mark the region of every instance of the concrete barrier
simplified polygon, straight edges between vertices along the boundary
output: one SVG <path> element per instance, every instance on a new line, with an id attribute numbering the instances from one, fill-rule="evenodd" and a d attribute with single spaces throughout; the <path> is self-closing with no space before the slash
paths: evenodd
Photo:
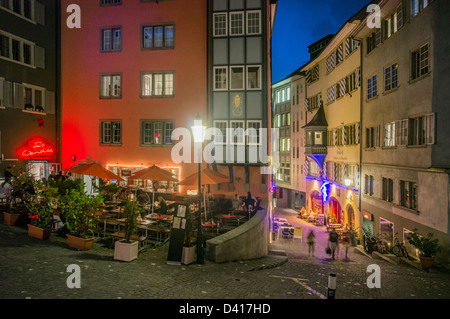
<path id="1" fill-rule="evenodd" d="M 236 228 L 223 234 L 206 241 L 206 258 L 211 261 L 218 263 L 230 261 L 242 260 L 258 258 L 268 255 L 269 251 L 269 234 L 270 236 L 268 207 L 267 202 L 262 202 L 260 210 L 248 221 Z"/>

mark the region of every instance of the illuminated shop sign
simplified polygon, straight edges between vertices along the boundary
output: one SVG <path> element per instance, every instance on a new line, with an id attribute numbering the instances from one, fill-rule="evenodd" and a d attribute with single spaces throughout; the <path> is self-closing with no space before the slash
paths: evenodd
<path id="1" fill-rule="evenodd" d="M 52 159 L 54 156 L 55 150 L 53 146 L 45 141 L 39 137 L 34 137 L 29 140 L 26 145 L 20 146 L 16 152 L 16 156 L 20 159 L 28 160 L 45 159 Z"/>

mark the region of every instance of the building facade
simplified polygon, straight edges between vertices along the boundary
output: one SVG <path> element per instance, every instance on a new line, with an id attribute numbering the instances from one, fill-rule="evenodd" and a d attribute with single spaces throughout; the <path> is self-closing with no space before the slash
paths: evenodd
<path id="1" fill-rule="evenodd" d="M 64 168 L 91 160 L 97 161 L 125 179 L 137 170 L 154 165 L 170 170 L 180 181 L 197 171 L 199 164 L 195 160 L 193 143 L 186 151 L 192 154 L 188 160 L 174 158 L 174 148 L 182 138 L 177 139 L 171 134 L 178 128 L 190 132 L 197 113 L 207 127 L 226 128 L 266 127 L 270 68 L 268 40 L 271 28 L 269 1 L 246 0 L 242 1 L 166 0 L 90 1 L 86 0 L 78 3 L 81 11 L 81 28 L 62 27 L 62 102 L 63 106 L 62 127 L 63 150 L 62 161 Z M 256 180 L 246 158 L 244 165 L 228 166 L 202 161 L 203 168 L 210 164 L 216 170 L 230 176 L 230 183 L 209 188 L 212 193 L 245 195 L 246 190 L 261 194 L 261 175 Z M 185 193 L 198 188 L 161 182 L 167 192 Z M 125 183 L 147 187 L 146 181 L 130 181 Z M 249 136 L 250 142 L 258 143 L 259 136 Z M 228 142 L 226 132 L 222 141 L 217 144 Z M 63 1 L 63 9 L 69 5 L 71 1 Z M 204 146 L 211 143 L 207 136 Z M 68 18 L 64 12 L 61 19 Z"/>
<path id="2" fill-rule="evenodd" d="M 358 26 L 366 10 L 362 10 L 346 22 L 333 38 L 325 37 L 326 44 L 321 52 L 301 69 L 307 73 L 306 78 L 307 86 L 305 104 L 307 111 L 307 123 L 304 127 L 305 133 L 305 162 L 307 209 L 319 215 L 319 224 L 325 223 L 340 224 L 348 226 L 355 230 L 361 227 L 359 203 L 360 189 L 359 179 L 360 163 L 360 82 L 361 71 L 360 66 L 359 43 L 350 37 L 351 32 Z"/>
<path id="3" fill-rule="evenodd" d="M 272 85 L 273 117 L 273 127 L 278 130 L 278 160 L 276 173 L 275 175 L 277 206 L 287 207 L 298 210 L 306 206 L 305 177 L 303 169 L 304 147 L 304 134 L 303 127 L 306 118 L 304 106 L 305 94 L 305 75 L 298 70 L 282 80 Z"/>
<path id="4" fill-rule="evenodd" d="M 267 199 L 267 192 L 270 174 L 263 173 L 260 168 L 270 165 L 270 136 L 271 116 L 270 107 L 271 103 L 270 40 L 277 1 L 269 0 L 208 0 L 208 108 L 209 126 L 216 129 L 221 136 L 214 139 L 215 146 L 223 150 L 221 156 L 216 152 L 216 162 L 213 166 L 214 169 L 230 177 L 229 183 L 216 186 L 216 191 L 231 195 L 235 194 L 244 195 L 249 192 L 256 196 Z"/>
<path id="5" fill-rule="evenodd" d="M 448 134 L 449 130 L 448 122 L 449 114 L 448 108 L 449 92 L 447 88 L 448 77 L 444 70 L 449 69 L 447 46 L 442 40 L 448 38 L 450 5 L 448 1 L 391 0 L 380 2 L 381 14 L 381 28 L 370 28 L 363 22 L 353 35 L 361 41 L 361 48 L 364 92 L 362 96 L 362 169 L 361 173 L 363 226 L 378 235 L 391 245 L 395 237 L 404 242 L 412 254 L 416 253 L 406 240 L 407 234 L 417 228 L 421 235 L 432 233 L 439 239 L 443 249 L 439 256 L 442 261 L 448 259 L 449 215 L 449 182 L 448 169 L 450 165 Z"/>
<path id="6" fill-rule="evenodd" d="M 59 78 L 58 39 L 58 21 L 59 11 L 58 4 L 54 1 L 28 0 L 6 0 L 0 2 L 0 157 L 0 178 L 5 177 L 6 172 L 10 167 L 17 166 L 31 173 L 36 179 L 47 177 L 51 172 L 60 169 L 59 149 L 59 122 L 58 83 Z"/>

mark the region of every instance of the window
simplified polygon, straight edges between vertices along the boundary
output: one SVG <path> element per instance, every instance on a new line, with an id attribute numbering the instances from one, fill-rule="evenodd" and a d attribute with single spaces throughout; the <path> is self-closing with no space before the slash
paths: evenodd
<path id="1" fill-rule="evenodd" d="M 247 89 L 250 90 L 256 90 L 261 89 L 261 66 L 247 66 Z"/>
<path id="2" fill-rule="evenodd" d="M 409 120 L 406 119 L 402 120 L 396 121 L 396 144 L 399 145 L 406 145 L 408 142 L 408 121 Z"/>
<path id="3" fill-rule="evenodd" d="M 100 5 L 103 6 L 117 5 L 121 5 L 122 4 L 122 0 L 100 0 Z"/>
<path id="4" fill-rule="evenodd" d="M 35 0 L 0 0 L 0 7 L 2 7 L 6 9 L 11 10 L 17 14 L 31 20 L 34 20 L 34 14 Z"/>
<path id="5" fill-rule="evenodd" d="M 174 25 L 170 24 L 166 24 L 162 25 L 146 25 L 142 27 L 142 49 L 173 49 L 175 45 L 174 42 Z"/>
<path id="6" fill-rule="evenodd" d="M 396 141 L 395 136 L 395 122 L 391 122 L 384 125 L 384 146 L 387 147 L 391 147 L 396 145 L 395 142 Z"/>
<path id="7" fill-rule="evenodd" d="M 10 54 L 10 38 L 5 35 L 0 34 L 0 56 L 4 57 L 9 58 Z"/>
<path id="8" fill-rule="evenodd" d="M 369 99 L 373 98 L 377 96 L 377 77 L 376 75 L 372 75 L 374 76 L 368 78 L 367 81 L 367 99 Z"/>
<path id="9" fill-rule="evenodd" d="M 433 144 L 435 140 L 435 124 L 434 113 L 431 113 L 424 116 L 412 118 L 408 119 L 408 145 L 416 145 Z"/>
<path id="10" fill-rule="evenodd" d="M 247 34 L 249 35 L 256 34 L 260 34 L 261 32 L 261 28 L 260 11 L 247 11 Z"/>
<path id="11" fill-rule="evenodd" d="M 308 111 L 315 110 L 313 109 L 319 108 L 320 105 L 319 104 L 320 94 L 316 94 L 316 95 L 310 98 L 308 98 Z"/>
<path id="12" fill-rule="evenodd" d="M 243 90 L 244 88 L 244 67 L 242 66 L 231 66 L 230 69 L 230 90 Z"/>
<path id="13" fill-rule="evenodd" d="M 44 113 L 45 111 L 45 90 L 44 88 L 23 84 L 24 110 L 26 110 L 40 112 Z"/>
<path id="14" fill-rule="evenodd" d="M 365 175 L 364 181 L 365 183 L 365 188 L 364 190 L 365 194 L 371 195 L 371 197 L 374 193 L 374 177 L 371 175 Z"/>
<path id="15" fill-rule="evenodd" d="M 121 144 L 121 121 L 119 120 L 105 120 L 100 122 L 101 128 L 101 144 L 109 144 L 107 145 L 116 144 Z"/>
<path id="16" fill-rule="evenodd" d="M 214 139 L 215 144 L 226 144 L 227 142 L 227 135 L 228 121 L 224 120 L 218 120 L 214 121 L 214 128 L 218 129 L 220 132 L 217 133 L 219 134 L 215 136 L 215 141 Z"/>
<path id="17" fill-rule="evenodd" d="M 230 36 L 239 35 L 243 35 L 244 33 L 244 16 L 243 12 L 230 12 Z"/>
<path id="18" fill-rule="evenodd" d="M 411 209 L 417 209 L 417 201 L 418 197 L 417 190 L 417 184 L 413 182 L 405 181 L 400 181 L 400 205 Z"/>
<path id="19" fill-rule="evenodd" d="M 213 15 L 213 21 L 214 25 L 213 30 L 213 36 L 226 36 L 227 34 L 227 14 L 225 13 L 217 13 Z"/>
<path id="20" fill-rule="evenodd" d="M 241 145 L 245 144 L 244 137 L 245 132 L 244 131 L 244 121 L 230 121 L 230 143 L 236 145 Z"/>
<path id="21" fill-rule="evenodd" d="M 247 144 L 250 145 L 260 145 L 261 143 L 261 135 L 260 137 L 261 131 L 260 133 L 261 125 L 261 121 L 256 121 L 248 120 L 247 123 Z"/>
<path id="22" fill-rule="evenodd" d="M 355 145 L 356 143 L 356 124 L 351 124 L 353 125 L 349 125 L 345 126 L 347 141 L 346 145 Z"/>
<path id="23" fill-rule="evenodd" d="M 214 90 L 226 90 L 228 89 L 227 80 L 228 75 L 227 74 L 227 67 L 223 66 L 221 67 L 214 67 Z"/>
<path id="24" fill-rule="evenodd" d="M 384 178 L 383 176 L 382 183 L 382 199 L 386 201 L 391 202 L 393 201 L 393 180 L 389 178 Z"/>
<path id="25" fill-rule="evenodd" d="M 379 146 L 379 126 L 375 126 L 377 127 L 372 127 L 366 128 L 366 148 L 374 148 Z"/>
<path id="26" fill-rule="evenodd" d="M 376 31 L 372 33 L 369 37 L 366 38 L 367 44 L 367 53 L 369 53 L 377 47 L 381 42 L 382 35 L 381 34 L 381 28 L 376 28 Z"/>
<path id="27" fill-rule="evenodd" d="M 174 120 L 141 120 L 141 146 L 155 145 L 172 144 L 171 135 L 174 128 Z"/>
<path id="28" fill-rule="evenodd" d="M 418 78 L 429 73 L 430 69 L 429 60 L 429 44 L 425 44 L 418 49 L 412 52 L 411 59 L 411 79 L 413 80 Z"/>
<path id="29" fill-rule="evenodd" d="M 121 74 L 104 74 L 100 75 L 100 97 L 103 98 L 121 98 Z"/>
<path id="30" fill-rule="evenodd" d="M 159 72 L 146 71 L 141 73 L 141 97 L 174 97 L 174 71 L 165 71 Z"/>
<path id="31" fill-rule="evenodd" d="M 429 0 L 411 0 L 411 16 L 414 17 L 421 11 L 428 6 Z"/>
<path id="32" fill-rule="evenodd" d="M 396 63 L 389 67 L 385 68 L 385 91 L 390 91 L 388 90 L 394 89 L 398 87 L 398 64 Z"/>
<path id="33" fill-rule="evenodd" d="M 121 27 L 113 27 L 111 28 L 103 28 L 101 32 L 102 32 L 102 46 L 101 50 L 102 52 L 111 51 L 120 51 L 122 47 Z"/>

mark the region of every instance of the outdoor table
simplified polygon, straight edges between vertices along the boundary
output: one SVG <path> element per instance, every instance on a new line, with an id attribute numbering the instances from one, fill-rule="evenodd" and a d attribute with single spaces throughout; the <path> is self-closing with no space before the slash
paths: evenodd
<path id="1" fill-rule="evenodd" d="M 212 221 L 213 222 L 208 222 L 202 223 L 202 227 L 212 229 L 216 228 L 217 234 L 219 231 L 216 223 Z"/>
<path id="2" fill-rule="evenodd" d="M 280 227 L 279 225 L 278 234 L 278 238 L 279 238 L 281 234 L 282 237 L 283 230 L 288 229 L 293 231 L 294 229 L 295 228 L 291 225 L 281 225 Z"/>
<path id="3" fill-rule="evenodd" d="M 217 216 L 220 220 L 222 224 L 223 220 L 236 220 L 239 226 L 240 224 L 240 220 L 244 218 L 244 216 L 239 216 L 228 214 L 222 214 Z"/>

